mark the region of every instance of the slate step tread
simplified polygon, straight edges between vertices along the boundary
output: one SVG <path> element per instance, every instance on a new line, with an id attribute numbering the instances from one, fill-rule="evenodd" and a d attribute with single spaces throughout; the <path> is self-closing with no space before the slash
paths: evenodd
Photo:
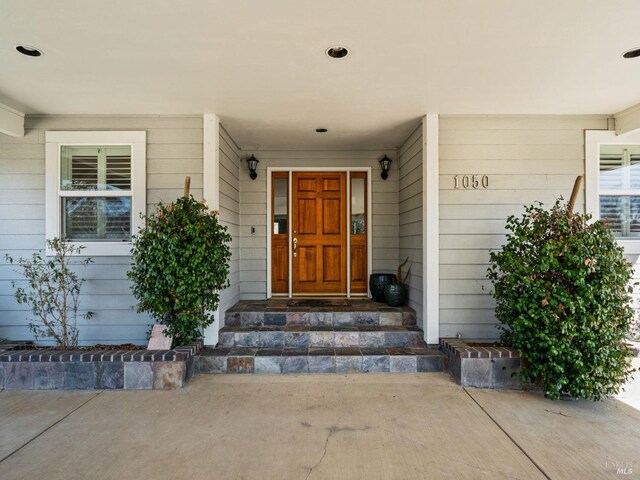
<path id="1" fill-rule="evenodd" d="M 272 312 L 276 313 L 299 312 L 408 312 L 415 313 L 415 310 L 408 306 L 396 307 L 390 307 L 384 303 L 380 303 L 367 299 L 357 300 L 351 299 L 348 305 L 331 305 L 315 307 L 313 306 L 290 306 L 288 301 L 269 300 L 267 301 L 240 301 L 228 309 L 227 312 L 232 313 L 242 312 L 251 313 Z"/>
<path id="2" fill-rule="evenodd" d="M 422 329 L 415 325 L 399 326 L 369 325 L 322 326 L 309 325 L 263 325 L 259 326 L 225 326 L 220 329 L 221 333 L 232 332 L 266 332 L 273 331 L 296 332 L 312 331 L 313 332 L 329 332 L 333 331 L 344 332 L 422 332 Z"/>
<path id="3" fill-rule="evenodd" d="M 417 315 L 415 310 L 408 306 L 398 307 L 390 307 L 367 300 L 354 301 L 348 306 L 314 307 L 291 307 L 284 303 L 270 300 L 265 302 L 251 301 L 241 301 L 225 311 L 225 326 L 257 326 L 266 325 L 273 326 L 296 325 L 342 326 L 351 325 L 417 325 Z"/>

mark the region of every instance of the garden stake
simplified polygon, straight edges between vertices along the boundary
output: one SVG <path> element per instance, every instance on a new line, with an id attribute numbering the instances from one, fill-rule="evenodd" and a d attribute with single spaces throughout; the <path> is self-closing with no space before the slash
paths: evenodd
<path id="1" fill-rule="evenodd" d="M 572 193 L 570 199 L 568 207 L 568 212 L 573 214 L 573 210 L 575 206 L 579 192 L 583 182 L 584 177 L 582 176 L 578 176 L 575 181 Z"/>
<path id="2" fill-rule="evenodd" d="M 183 196 L 184 198 L 188 198 L 189 197 L 190 183 L 190 176 L 186 176 L 185 179 L 184 188 L 184 192 Z"/>

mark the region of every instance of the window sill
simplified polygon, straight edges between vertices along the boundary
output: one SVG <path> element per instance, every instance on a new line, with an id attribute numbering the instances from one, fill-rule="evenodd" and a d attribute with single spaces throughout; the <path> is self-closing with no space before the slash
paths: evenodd
<path id="1" fill-rule="evenodd" d="M 635 239 L 617 239 L 617 243 L 623 248 L 626 255 L 635 255 L 640 254 L 640 238 Z"/>

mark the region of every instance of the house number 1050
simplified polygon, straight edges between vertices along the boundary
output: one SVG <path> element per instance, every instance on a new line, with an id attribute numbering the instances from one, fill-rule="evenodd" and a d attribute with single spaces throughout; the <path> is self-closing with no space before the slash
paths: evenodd
<path id="1" fill-rule="evenodd" d="M 454 188 L 457 189 L 463 188 L 466 189 L 477 189 L 481 188 L 483 189 L 487 189 L 489 185 L 489 177 L 486 175 L 454 175 Z"/>

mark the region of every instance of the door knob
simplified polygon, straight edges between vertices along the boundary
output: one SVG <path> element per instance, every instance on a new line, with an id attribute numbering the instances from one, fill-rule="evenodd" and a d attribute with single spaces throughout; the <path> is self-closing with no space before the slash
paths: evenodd
<path id="1" fill-rule="evenodd" d="M 296 257 L 297 257 L 297 238 L 294 237 L 293 240 L 293 256 Z"/>

